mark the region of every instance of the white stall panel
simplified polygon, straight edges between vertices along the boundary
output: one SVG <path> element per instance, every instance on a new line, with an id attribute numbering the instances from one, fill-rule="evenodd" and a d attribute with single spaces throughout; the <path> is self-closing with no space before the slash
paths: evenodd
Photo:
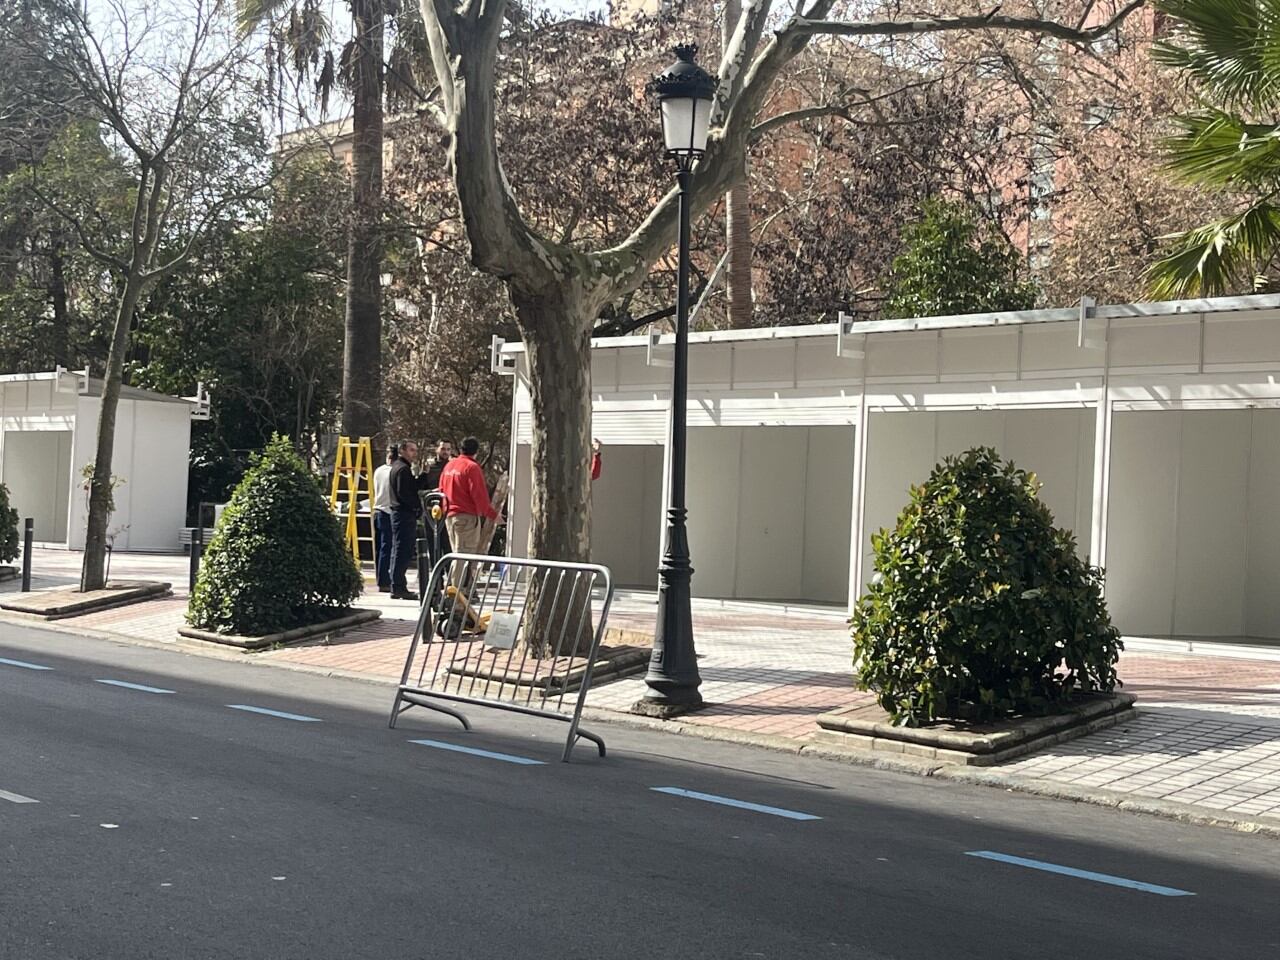
<path id="1" fill-rule="evenodd" d="M 1181 414 L 1174 412 L 1116 412 L 1112 422 L 1110 496 L 1108 516 L 1106 601 L 1113 621 L 1125 635 L 1169 635 L 1173 628 L 1173 589 L 1175 581 L 1176 525 L 1181 435 Z"/>
<path id="2" fill-rule="evenodd" d="M 870 535 L 880 529 L 892 527 L 908 501 L 910 487 L 924 482 L 940 459 L 979 446 L 991 447 L 1023 469 L 1036 473 L 1042 484 L 1041 499 L 1049 506 L 1057 525 L 1075 531 L 1082 556 L 1086 552 L 1092 509 L 1093 411 L 1084 409 L 1012 410 L 893 413 L 873 413 L 870 417 L 865 517 L 864 569 L 867 580 L 873 575 Z"/>
<path id="3" fill-rule="evenodd" d="M 763 599 L 800 599 L 802 594 L 808 448 L 808 429 L 792 427 L 763 427 L 742 429 L 737 576 L 733 596 Z"/>
<path id="4" fill-rule="evenodd" d="M 1092 493 L 1094 450 L 1094 410 L 1065 410 L 1009 411 L 1005 419 L 1005 437 L 1001 452 L 1020 467 L 1036 474 L 1042 485 L 1039 496 L 1052 512 L 1056 525 L 1075 531 L 1080 555 L 1087 555 L 1092 511 Z"/>
<path id="5" fill-rule="evenodd" d="M 1001 450 L 1004 438 L 1005 416 L 1003 411 L 960 411 L 935 414 L 935 426 L 937 441 L 933 459 L 935 463 L 944 457 L 957 455 L 976 447 L 988 447 Z M 927 474 L 919 477 L 915 482 L 922 482 L 927 478 Z"/>
<path id="6" fill-rule="evenodd" d="M 1246 632 L 1251 637 L 1280 638 L 1280 509 L 1276 509 L 1277 493 L 1280 489 L 1280 410 L 1252 410 L 1252 446 L 1250 460 L 1247 539 Z"/>
<path id="7" fill-rule="evenodd" d="M 688 436 L 688 453 L 686 499 L 689 512 L 687 525 L 693 569 L 692 592 L 695 597 L 734 597 L 738 542 L 742 433 L 742 428 L 690 428 Z"/>
<path id="8" fill-rule="evenodd" d="M 189 449 L 190 415 L 186 404 L 133 403 L 136 441 L 129 452 L 129 483 L 117 492 L 117 505 L 126 495 L 130 505 L 127 541 L 129 549 L 153 551 L 178 551 L 181 528 L 185 525 L 189 462 L 183 452 Z"/>
<path id="9" fill-rule="evenodd" d="M 601 477 L 592 483 L 592 561 L 610 567 L 617 586 L 656 586 L 660 523 L 660 492 L 662 477 L 663 451 L 659 446 L 610 446 L 604 449 Z"/>
<path id="10" fill-rule="evenodd" d="M 1016 371 L 1018 362 L 1019 339 L 1017 329 L 991 329 L 976 331 L 944 331 L 941 340 L 941 372 L 944 377 L 959 377 L 985 373 L 1007 374 Z"/>
<path id="11" fill-rule="evenodd" d="M 849 575 L 854 429 L 850 427 L 813 427 L 809 431 L 805 500 L 805 530 L 801 597 L 815 602 L 845 604 L 847 600 Z"/>
<path id="12" fill-rule="evenodd" d="M 864 514 L 866 538 L 863 544 L 865 577 L 869 579 L 874 572 L 870 538 L 877 530 L 894 527 L 897 517 L 908 501 L 910 487 L 925 481 L 936 461 L 936 413 L 871 413 L 868 418 L 868 441 Z"/>
<path id="13" fill-rule="evenodd" d="M 507 548 L 507 556 L 522 557 L 528 556 L 528 542 L 531 520 L 531 492 L 532 488 L 531 449 L 527 443 L 519 443 L 516 449 L 515 478 L 510 494 L 510 509 Z"/>
<path id="14" fill-rule="evenodd" d="M 38 542 L 62 543 L 66 541 L 68 516 L 72 435 L 71 431 L 7 431 L 4 438 L 2 482 L 8 488 L 11 506 L 19 513 L 19 531 L 27 517 L 34 519 L 34 535 Z"/>
<path id="15" fill-rule="evenodd" d="M 1246 410 L 1182 412 L 1182 448 L 1177 518 L 1177 570 L 1174 599 L 1174 634 L 1191 636 L 1237 636 L 1243 634 L 1246 562 L 1247 485 L 1249 468 L 1250 412 Z"/>
<path id="16" fill-rule="evenodd" d="M 115 428 L 112 473 L 122 481 L 115 490 L 116 509 L 109 520 L 108 533 L 114 537 L 114 550 L 177 551 L 180 531 L 185 522 L 189 456 L 190 420 L 189 408 L 186 404 L 130 399 L 119 401 Z M 78 404 L 71 465 L 71 476 L 79 485 L 82 470 L 94 461 L 100 398 L 82 395 Z M 87 505 L 82 491 L 72 488 L 69 545 L 75 549 L 83 549 L 87 522 Z"/>
<path id="17" fill-rule="evenodd" d="M 691 344 L 689 348 L 689 365 L 688 380 L 691 387 L 705 389 L 712 385 L 728 387 L 731 380 L 733 367 L 731 351 L 716 344 Z M 668 369 L 664 368 L 668 375 L 672 372 Z"/>

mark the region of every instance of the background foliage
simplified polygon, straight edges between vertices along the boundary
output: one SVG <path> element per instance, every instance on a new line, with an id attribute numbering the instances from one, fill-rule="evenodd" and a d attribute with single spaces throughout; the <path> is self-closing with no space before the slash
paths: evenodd
<path id="1" fill-rule="evenodd" d="M 17 511 L 10 506 L 8 489 L 4 484 L 0 484 L 0 563 L 8 563 L 17 558 L 20 552 L 19 519 Z"/>
<path id="2" fill-rule="evenodd" d="M 1036 286 L 1021 276 L 1021 260 L 1003 236 L 983 225 L 961 204 L 932 200 L 923 205 L 923 218 L 903 231 L 904 250 L 891 264 L 885 315 L 889 317 L 926 317 L 1030 309 L 1035 305 Z"/>

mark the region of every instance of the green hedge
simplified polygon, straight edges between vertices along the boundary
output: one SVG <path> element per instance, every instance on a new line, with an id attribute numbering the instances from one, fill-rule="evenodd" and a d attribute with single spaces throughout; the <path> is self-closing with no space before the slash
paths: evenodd
<path id="1" fill-rule="evenodd" d="M 323 621 L 339 614 L 362 592 L 362 577 L 346 547 L 342 527 L 328 507 L 318 483 L 286 439 L 276 436 L 256 459 L 233 494 L 203 558 L 186 619 L 193 627 L 222 633 L 259 636 Z"/>
<path id="2" fill-rule="evenodd" d="M 876 575 L 851 619 L 857 685 L 873 692 L 898 725 L 918 725 L 943 717 L 981 719 L 1021 712 L 1043 712 L 1081 692 L 1111 691 L 1116 683 L 1115 665 L 1123 645 L 1101 600 L 1102 572 L 1079 559 L 1073 535 L 1055 527 L 1051 513 L 1038 498 L 1036 477 L 1001 460 L 993 449 L 979 448 L 941 462 L 922 486 L 912 488 L 909 502 L 894 527 L 872 536 Z"/>
<path id="3" fill-rule="evenodd" d="M 0 563 L 8 563 L 16 559 L 20 553 L 19 519 L 17 511 L 10 506 L 8 489 L 4 484 L 0 484 Z"/>

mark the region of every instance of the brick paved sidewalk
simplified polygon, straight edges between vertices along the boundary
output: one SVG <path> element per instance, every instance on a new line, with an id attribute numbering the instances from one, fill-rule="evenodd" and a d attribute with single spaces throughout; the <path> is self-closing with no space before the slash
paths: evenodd
<path id="1" fill-rule="evenodd" d="M 1130 651 L 1121 658 L 1120 671 L 1125 690 L 1138 694 L 1140 714 L 1132 721 L 999 767 L 999 771 L 1077 788 L 1103 789 L 1136 798 L 1180 802 L 1246 819 L 1280 824 L 1280 661 Z M 683 718 L 681 723 L 805 741 L 817 731 L 817 714 L 871 699 L 853 689 L 849 669 L 849 641 L 843 614 L 814 608 L 695 601 L 694 618 L 706 709 Z M 328 670 L 337 670 L 393 681 L 400 677 L 416 612 L 415 604 L 384 600 L 376 594 L 364 604 L 382 607 L 384 619 L 335 638 L 252 655 L 259 659 Z M 185 608 L 185 596 L 63 620 L 62 627 L 78 626 L 156 641 L 173 642 Z M 651 631 L 656 611 L 652 594 L 620 593 L 609 624 Z M 626 711 L 644 692 L 643 680 L 637 677 L 593 687 L 588 706 L 609 711 Z M 142 558 L 137 565 L 123 555 L 116 558 L 113 575 L 136 577 L 161 575 L 161 558 Z M 63 554 L 63 565 L 78 570 L 78 554 Z M 172 567 L 184 558 L 163 558 Z"/>

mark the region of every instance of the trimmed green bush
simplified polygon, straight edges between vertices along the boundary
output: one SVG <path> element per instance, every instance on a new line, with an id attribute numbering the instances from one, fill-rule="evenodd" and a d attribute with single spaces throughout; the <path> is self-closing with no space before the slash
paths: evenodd
<path id="1" fill-rule="evenodd" d="M 0 484 L 0 563 L 8 563 L 16 559 L 20 554 L 19 519 L 17 511 L 10 506 L 8 489 L 4 484 Z"/>
<path id="2" fill-rule="evenodd" d="M 345 543 L 342 527 L 327 505 L 319 485 L 286 438 L 275 436 L 254 462 L 234 492 L 202 560 L 197 582 L 187 613 L 188 622 L 196 628 L 230 634 L 260 636 L 331 619 L 349 606 L 362 590 L 362 578 Z"/>
<path id="3" fill-rule="evenodd" d="M 987 719 L 1018 712 L 1045 712 L 1080 692 L 1111 692 L 1117 682 L 1115 668 L 1122 645 L 1101 597 L 1102 572 L 1079 559 L 1073 534 L 1054 526 L 1052 514 L 1038 498 L 1037 477 L 1001 460 L 993 449 L 977 448 L 939 463 L 923 486 L 913 488 L 895 527 L 872 536 L 876 575 L 851 618 L 856 682 L 873 693 L 896 724 L 914 726 L 940 718 Z"/>

